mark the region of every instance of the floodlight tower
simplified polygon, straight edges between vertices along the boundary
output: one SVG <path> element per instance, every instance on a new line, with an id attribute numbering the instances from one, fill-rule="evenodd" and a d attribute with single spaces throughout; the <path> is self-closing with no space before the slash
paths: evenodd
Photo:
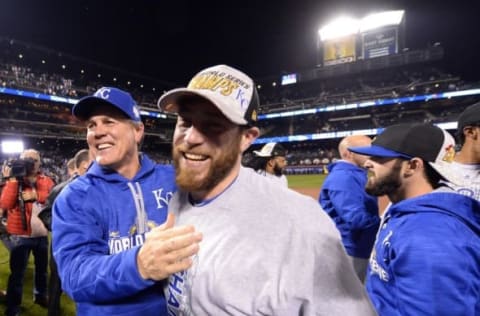
<path id="1" fill-rule="evenodd" d="M 322 58 L 322 64 L 326 66 L 355 61 L 356 59 L 356 39 L 359 27 L 359 20 L 348 16 L 343 16 L 338 18 L 337 18 L 319 29 L 318 33 L 319 39 L 319 54 Z"/>
<path id="2" fill-rule="evenodd" d="M 400 41 L 400 26 L 404 20 L 404 10 L 397 10 L 370 14 L 360 19 L 348 17 L 340 17 L 325 25 L 319 29 L 317 45 L 319 59 L 316 63 L 326 66 L 356 61 L 358 59 L 363 59 L 384 56 L 397 53 L 403 48 L 403 42 Z"/>
<path id="3" fill-rule="evenodd" d="M 384 56 L 399 53 L 404 48 L 403 37 L 403 29 L 400 29 L 400 25 L 404 25 L 404 10 L 396 10 L 370 14 L 361 19 L 359 27 L 360 45 L 360 50 L 361 58 L 365 59 Z"/>

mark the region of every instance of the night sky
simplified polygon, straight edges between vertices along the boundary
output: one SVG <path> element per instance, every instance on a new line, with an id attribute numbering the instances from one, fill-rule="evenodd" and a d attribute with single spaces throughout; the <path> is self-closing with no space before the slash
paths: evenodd
<path id="1" fill-rule="evenodd" d="M 80 0 L 76 1 L 0 0 L 0 36 L 17 39 L 155 78 L 161 81 L 183 86 L 193 74 L 201 69 L 215 64 L 224 63 L 240 68 L 253 77 L 259 78 L 313 68 L 316 62 L 316 44 L 318 28 L 339 13 L 348 13 L 355 17 L 361 17 L 375 10 L 388 9 L 406 9 L 406 46 L 412 49 L 425 47 L 439 41 L 446 49 L 445 64 L 448 70 L 472 80 L 480 80 L 480 38 L 478 34 L 480 23 L 478 1 L 367 1 L 354 0 L 348 1 L 281 1 L 260 0 L 250 1 L 223 1 L 151 0 L 120 1 Z"/>

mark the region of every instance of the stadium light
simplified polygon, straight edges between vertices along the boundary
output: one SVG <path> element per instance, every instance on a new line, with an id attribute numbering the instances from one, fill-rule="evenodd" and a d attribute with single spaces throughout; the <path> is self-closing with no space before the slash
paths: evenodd
<path id="1" fill-rule="evenodd" d="M 390 25 L 399 25 L 403 18 L 404 14 L 404 10 L 396 10 L 394 11 L 388 11 L 377 13 L 371 14 L 361 19 L 359 24 L 359 28 L 360 32 L 364 32 L 370 30 Z"/>
<path id="2" fill-rule="evenodd" d="M 2 151 L 2 153 L 7 154 L 15 154 L 22 153 L 24 150 L 24 145 L 23 141 L 19 140 L 12 140 L 8 141 L 2 141 L 1 145 Z"/>
<path id="3" fill-rule="evenodd" d="M 318 30 L 319 32 L 320 40 L 323 41 L 338 38 L 357 33 L 359 29 L 359 20 L 349 17 L 339 17 Z"/>
<path id="4" fill-rule="evenodd" d="M 356 19 L 348 16 L 340 17 L 327 24 L 318 30 L 321 41 L 329 40 L 342 37 L 360 32 L 363 32 L 377 28 L 390 25 L 399 25 L 402 21 L 404 14 L 404 10 L 394 10 L 388 11 L 370 14 L 361 19 Z"/>

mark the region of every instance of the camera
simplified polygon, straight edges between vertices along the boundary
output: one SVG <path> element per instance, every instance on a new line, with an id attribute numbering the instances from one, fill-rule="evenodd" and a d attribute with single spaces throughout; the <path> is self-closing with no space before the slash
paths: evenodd
<path id="1" fill-rule="evenodd" d="M 35 164 L 35 160 L 31 158 L 23 158 L 25 159 L 21 159 L 11 160 L 7 162 L 7 166 L 11 168 L 10 178 L 11 177 L 17 178 L 22 178 L 29 175 L 33 172 Z"/>

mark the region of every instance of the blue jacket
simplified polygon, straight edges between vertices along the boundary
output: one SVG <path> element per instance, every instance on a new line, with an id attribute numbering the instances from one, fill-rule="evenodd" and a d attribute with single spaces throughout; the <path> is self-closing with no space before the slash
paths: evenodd
<path id="1" fill-rule="evenodd" d="M 367 181 L 367 175 L 365 170 L 353 164 L 340 160 L 328 166 L 329 173 L 323 184 L 320 192 L 319 201 L 322 207 L 334 221 L 341 234 L 343 243 L 347 253 L 351 256 L 361 258 L 369 258 L 373 246 L 379 223 L 377 198 L 367 194 L 365 191 L 365 185 Z"/>
<path id="2" fill-rule="evenodd" d="M 435 192 L 418 197 L 408 199 L 392 205 L 385 215 L 384 223 L 379 231 L 367 272 L 366 288 L 379 315 L 385 316 L 394 315 L 428 315 L 445 316 L 458 315 L 467 316 L 480 315 L 480 203 L 473 199 L 455 193 Z"/>
<path id="3" fill-rule="evenodd" d="M 137 316 L 160 315 L 167 315 L 162 283 L 143 279 L 138 272 L 136 260 L 137 253 L 145 238 L 145 233 L 164 222 L 167 216 L 170 198 L 176 190 L 174 172 L 171 166 L 157 165 L 144 155 L 141 158 L 141 168 L 133 179 L 129 180 L 111 170 L 101 168 L 98 164 L 94 163 L 85 175 L 74 180 L 62 191 L 55 201 L 53 209 L 53 250 L 63 288 L 76 303 L 78 315 L 133 315 Z"/>

